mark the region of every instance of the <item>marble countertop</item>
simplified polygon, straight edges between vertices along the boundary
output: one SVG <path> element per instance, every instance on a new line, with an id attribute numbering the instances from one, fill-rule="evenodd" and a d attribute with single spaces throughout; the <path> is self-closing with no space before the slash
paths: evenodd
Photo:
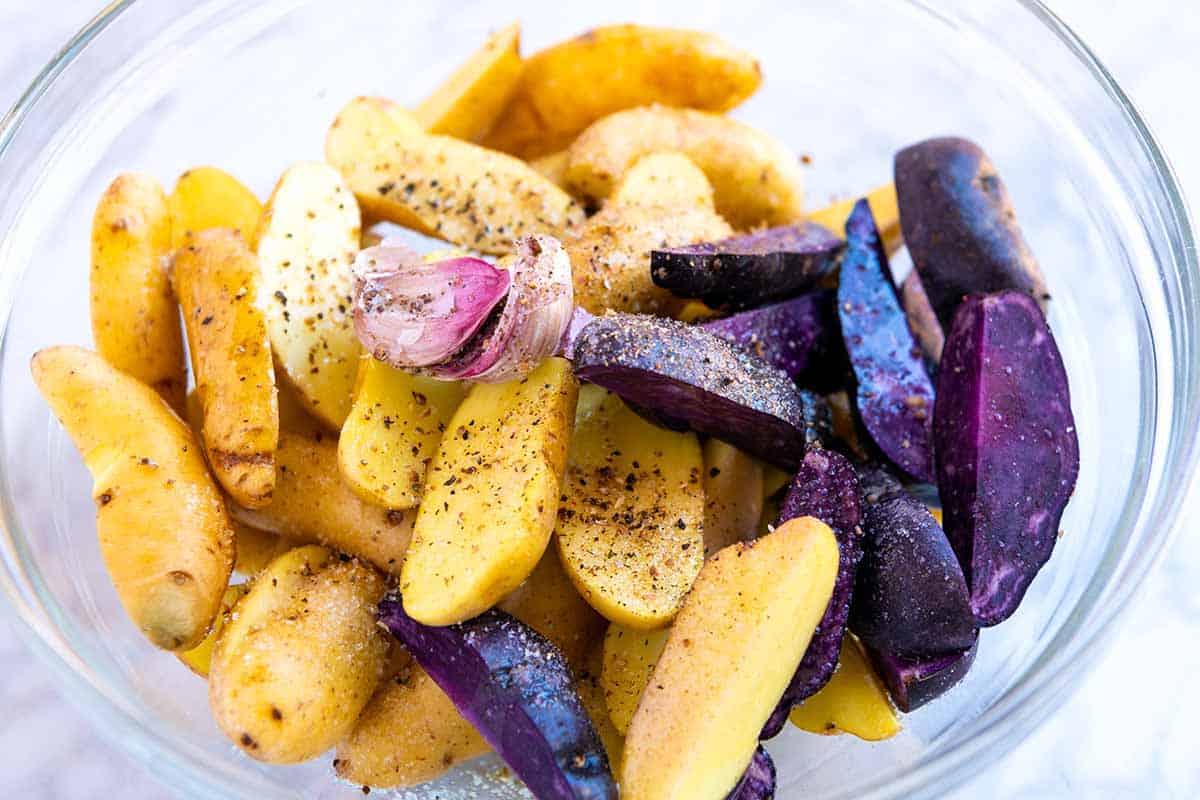
<path id="1" fill-rule="evenodd" d="M 1200 797 L 1200 764 L 1197 760 L 1195 721 L 1200 715 L 1200 655 L 1196 621 L 1200 614 L 1200 540 L 1184 529 L 1130 613 L 1110 651 L 1074 695 L 1050 720 L 1003 760 L 951 795 L 955 798 L 1109 798 L 1113 800 Z M 172 795 L 114 745 L 101 739 L 77 710 L 58 695 L 41 667 L 12 632 L 5 608 L 0 611 L 0 798 L 164 798 Z M 1048 4 L 1082 35 L 1134 99 L 1159 137 L 1192 198 L 1200 197 L 1200 106 L 1192 99 L 1200 72 L 1200 18 L 1190 0 L 1143 0 L 1139 2 L 1097 3 L 1092 0 L 1052 0 Z M 0 106 L 7 109 L 46 60 L 92 15 L 100 0 L 0 0 Z M 1184 514 L 1185 529 L 1196 514 Z"/>

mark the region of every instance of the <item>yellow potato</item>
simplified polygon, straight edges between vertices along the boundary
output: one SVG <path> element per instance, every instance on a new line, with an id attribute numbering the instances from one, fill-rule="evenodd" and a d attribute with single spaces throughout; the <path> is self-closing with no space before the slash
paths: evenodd
<path id="1" fill-rule="evenodd" d="M 244 752 L 258 760 L 274 763 L 296 763 L 318 756 L 348 734 L 379 683 L 387 662 L 389 639 L 376 623 L 375 606 L 386 589 L 385 579 L 372 568 L 356 560 L 343 560 L 325 547 L 299 547 L 278 558 L 256 578 L 223 627 L 212 656 L 209 678 L 209 704 L 218 727 Z"/>
<path id="2" fill-rule="evenodd" d="M 317 439 L 284 431 L 280 434 L 276 457 L 278 475 L 272 503 L 262 508 L 250 509 L 230 503 L 230 515 L 245 525 L 282 536 L 297 543 L 320 543 L 367 560 L 387 572 L 398 573 L 412 532 L 414 513 L 389 510 L 364 502 L 343 479 L 339 472 L 336 439 L 326 436 Z"/>
<path id="3" fill-rule="evenodd" d="M 292 541 L 273 533 L 248 526 L 234 519 L 232 522 L 235 533 L 236 553 L 234 571 L 243 575 L 251 577 L 258 573 L 277 557 L 296 546 L 296 542 Z"/>
<path id="4" fill-rule="evenodd" d="M 856 455 L 861 459 L 867 459 L 871 457 L 869 449 L 863 445 L 860 435 L 861 423 L 858 419 L 851 399 L 845 390 L 840 390 L 829 394 L 826 398 L 831 414 L 831 419 L 834 435 L 841 441 Z"/>
<path id="5" fill-rule="evenodd" d="M 585 668 L 576 678 L 576 686 L 582 703 L 599 735 L 607 753 L 613 775 L 620 775 L 620 759 L 624 744 L 624 737 L 616 728 L 611 720 L 605 697 L 606 693 L 601 681 L 601 677 L 603 670 L 604 644 L 601 640 L 594 643 L 588 653 Z"/>
<path id="6" fill-rule="evenodd" d="M 512 253 L 518 237 L 540 233 L 555 235 L 583 220 L 583 211 L 569 195 L 521 160 L 447 136 L 425 134 L 418 123 L 395 104 L 381 98 L 361 97 L 348 104 L 333 122 L 326 140 L 326 159 L 341 172 L 366 213 L 476 251 L 500 255 Z"/>
<path id="7" fill-rule="evenodd" d="M 423 783 L 439 776 L 455 765 L 488 753 L 491 748 L 473 726 L 463 718 L 443 691 L 418 664 L 412 663 L 381 685 L 363 711 L 350 733 L 338 744 L 334 767 L 338 777 L 350 782 L 378 788 L 403 787 Z"/>
<path id="8" fill-rule="evenodd" d="M 616 25 L 594 29 L 540 52 L 527 60 L 514 98 L 484 142 L 487 146 L 530 159 L 565 147 L 590 124 L 603 117 L 623 109 L 655 103 L 721 112 L 731 109 L 751 95 L 762 81 L 758 61 L 714 35 L 702 32 L 633 25 Z"/>
<path id="9" fill-rule="evenodd" d="M 215 167 L 203 166 L 189 170 L 180 176 L 168 200 L 172 222 L 172 249 L 178 249 L 185 245 L 189 236 L 213 228 L 229 228 L 240 232 L 252 250 L 255 245 L 255 239 L 263 208 L 257 197 L 233 176 Z"/>
<path id="10" fill-rule="evenodd" d="M 182 412 L 187 382 L 185 356 L 178 308 L 173 296 L 165 265 L 171 251 L 171 220 L 166 196 L 156 179 L 135 172 L 118 176 L 101 196 L 93 219 L 91 253 L 90 302 L 92 331 L 97 353 L 114 367 L 149 385 L 167 400 L 174 410 Z"/>
<path id="11" fill-rule="evenodd" d="M 624 800 L 686 799 L 721 800 L 734 788 L 757 747 L 759 733 L 793 675 L 828 604 L 837 572 L 838 546 L 831 529 L 812 517 L 793 519 L 770 534 L 749 544 L 737 543 L 719 552 L 706 564 L 673 625 L 666 644 L 628 730 L 623 760 L 621 787 Z"/>
<path id="12" fill-rule="evenodd" d="M 515 92 L 523 66 L 519 53 L 520 25 L 514 22 L 495 33 L 424 100 L 412 112 L 427 132 L 447 135 L 468 141 L 476 141 L 489 132 Z"/>
<path id="13" fill-rule="evenodd" d="M 875 673 L 861 647 L 851 634 L 847 633 L 842 642 L 837 670 L 827 684 L 790 713 L 789 720 L 802 730 L 818 734 L 831 735 L 847 733 L 868 741 L 881 741 L 897 734 L 901 727 L 884 686 Z"/>
<path id="14" fill-rule="evenodd" d="M 336 171 L 325 165 L 311 162 L 294 165 L 283 174 L 270 197 L 259 228 L 257 250 L 262 277 L 259 296 L 266 313 L 268 332 L 277 363 L 303 399 L 310 412 L 332 428 L 339 430 L 348 412 L 358 365 L 359 344 L 351 316 L 351 265 L 360 245 L 359 207 Z"/>
<path id="15" fill-rule="evenodd" d="M 611 621 L 642 630 L 663 627 L 674 617 L 702 566 L 704 555 L 703 533 L 704 501 L 701 448 L 695 434 L 675 432 L 647 423 L 614 395 L 608 395 L 590 413 L 580 414 L 564 483 L 556 537 L 564 568 L 586 601 Z"/>
<path id="16" fill-rule="evenodd" d="M 604 641 L 601 681 L 610 718 L 616 730 L 623 735 L 627 732 L 641 697 L 652 676 L 655 667 L 666 645 L 669 632 L 666 628 L 655 631 L 641 631 L 615 624 L 610 625 Z"/>
<path id="17" fill-rule="evenodd" d="M 93 477 L 100 550 L 120 600 L 130 618 L 154 645 L 169 650 L 187 650 L 202 641 L 219 610 L 234 560 L 234 537 L 221 493 L 209 475 L 202 452 L 190 430 L 150 387 L 107 364 L 99 355 L 77 347 L 54 347 L 37 352 L 31 364 L 34 382 L 77 447 Z"/>
<path id="18" fill-rule="evenodd" d="M 177 658 L 198 675 L 207 678 L 211 662 L 212 654 L 216 641 L 235 604 L 248 590 L 249 584 L 243 583 L 229 586 L 223 596 L 220 612 L 214 620 L 210 632 L 197 646 L 189 650 L 176 652 Z"/>
<path id="19" fill-rule="evenodd" d="M 903 244 L 897 197 L 894 184 L 888 183 L 869 192 L 866 196 L 887 253 L 894 254 Z M 844 225 L 859 197 L 844 199 L 807 215 L 807 219 L 820 224 L 835 232 L 844 233 Z"/>
<path id="20" fill-rule="evenodd" d="M 524 378 L 497 384 L 477 384 L 471 389 L 453 417 L 429 470 L 427 491 L 419 507 L 400 581 L 406 613 L 426 625 L 447 625 L 477 616 L 517 588 L 533 571 L 549 543 L 559 502 L 559 491 L 573 424 L 578 387 L 569 362 L 551 357 Z"/>
<path id="21" fill-rule="evenodd" d="M 763 467 L 759 462 L 727 443 L 711 438 L 704 443 L 704 485 L 705 507 L 703 531 L 706 557 L 737 541 L 748 541 L 756 536 L 763 505 Z"/>
<path id="22" fill-rule="evenodd" d="M 337 429 L 333 430 L 310 412 L 309 408 L 296 389 L 287 380 L 277 381 L 277 403 L 279 411 L 280 430 L 313 438 L 336 437 Z"/>
<path id="23" fill-rule="evenodd" d="M 173 269 L 174 285 L 183 312 L 203 422 L 199 432 L 216 478 L 237 503 L 256 508 L 269 502 L 275 482 L 275 452 L 279 426 L 274 371 L 264 316 L 257 304 L 259 277 L 257 260 L 237 232 L 223 227 L 196 232 L 176 254 Z"/>
<path id="24" fill-rule="evenodd" d="M 565 149 L 554 153 L 531 160 L 529 164 L 533 169 L 559 187 L 566 189 L 565 180 L 565 172 L 568 154 Z"/>
<path id="25" fill-rule="evenodd" d="M 409 509 L 417 506 L 423 493 L 427 467 L 437 449 L 445 430 L 465 391 L 462 384 L 413 376 L 385 364 L 365 354 L 361 361 L 351 409 L 343 426 L 338 445 L 339 464 L 343 478 L 365 501 L 390 509 Z"/>
<path id="26" fill-rule="evenodd" d="M 579 227 L 563 235 L 562 241 L 572 263 L 576 303 L 592 313 L 602 313 L 605 309 L 644 313 L 661 313 L 681 305 L 671 293 L 654 285 L 651 277 L 650 252 L 656 248 L 724 238 L 733 234 L 732 228 L 713 210 L 712 205 L 701 202 L 704 193 L 697 188 L 707 183 L 702 173 L 683 156 L 672 154 L 643 158 L 626 174 L 614 193 L 621 200 L 611 202 Z"/>
<path id="27" fill-rule="evenodd" d="M 737 229 L 748 229 L 762 225 L 784 225 L 801 219 L 803 199 L 803 178 L 798 157 L 788 146 L 766 133 L 726 116 L 689 109 L 651 106 L 620 111 L 594 123 L 570 145 L 565 180 L 574 193 L 597 201 L 610 197 L 618 180 L 643 156 L 657 152 L 677 152 L 685 155 L 706 174 L 715 194 L 716 210 Z"/>

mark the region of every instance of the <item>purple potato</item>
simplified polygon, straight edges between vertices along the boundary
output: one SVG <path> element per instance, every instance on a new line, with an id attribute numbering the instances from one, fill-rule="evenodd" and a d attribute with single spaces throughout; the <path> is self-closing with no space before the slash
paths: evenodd
<path id="1" fill-rule="evenodd" d="M 653 316 L 612 313 L 598 317 L 582 329 L 574 344 L 574 370 L 578 377 L 613 392 L 670 428 L 685 423 L 690 429 L 716 437 L 786 470 L 797 468 L 809 444 L 825 435 L 829 412 L 821 397 L 800 391 L 783 372 L 699 327 Z"/>
<path id="2" fill-rule="evenodd" d="M 841 239 L 824 227 L 809 221 L 731 237 L 717 242 L 707 242 L 652 251 L 651 257 L 652 279 L 656 285 L 665 288 L 680 297 L 699 299 L 712 308 L 724 310 L 741 310 L 792 297 L 813 287 L 835 267 L 844 245 Z"/>
<path id="3" fill-rule="evenodd" d="M 832 290 L 819 290 L 785 301 L 738 313 L 732 316 L 704 323 L 702 327 L 718 336 L 755 354 L 782 370 L 798 383 L 822 392 L 829 392 L 846 385 L 848 366 L 841 341 L 835 304 L 836 296 Z"/>
<path id="4" fill-rule="evenodd" d="M 970 647 L 960 651 L 917 658 L 906 658 L 867 648 L 872 663 L 896 705 L 902 712 L 909 713 L 948 691 L 966 676 L 975 659 L 978 647 L 978 636 Z"/>
<path id="5" fill-rule="evenodd" d="M 773 800 L 776 789 L 776 769 L 773 761 L 768 752 L 760 745 L 756 750 L 751 761 L 738 784 L 731 793 L 727 796 L 726 800 Z"/>
<path id="6" fill-rule="evenodd" d="M 545 800 L 617 800 L 617 791 L 604 747 L 576 691 L 569 667 L 557 648 L 533 629 L 496 609 L 468 621 L 447 627 L 428 627 L 407 616 L 398 595 L 392 594 L 379 603 L 379 619 L 402 644 L 538 799 Z"/>
<path id="7" fill-rule="evenodd" d="M 948 333 L 939 379 L 939 396 L 935 409 L 934 433 L 938 452 L 938 482 L 947 533 L 967 577 L 971 605 L 979 625 L 988 627 L 1004 620 L 1015 611 L 1036 574 L 1052 555 L 1063 511 L 1073 492 L 1079 469 L 1079 452 L 1066 371 L 1054 339 L 1036 302 L 1022 292 L 1010 291 L 990 296 L 968 298 L 960 308 Z"/>
<path id="8" fill-rule="evenodd" d="M 792 708 L 817 692 L 829 681 L 837 667 L 840 649 L 848 619 L 858 565 L 863 553 L 862 544 L 860 489 L 855 469 L 845 457 L 834 451 L 815 449 L 807 453 L 781 506 L 778 525 L 796 517 L 811 516 L 825 522 L 833 530 L 839 545 L 839 566 L 830 602 L 810 641 L 802 660 L 781 699 L 762 730 L 760 739 L 769 739 L 780 732 Z"/>
<path id="9" fill-rule="evenodd" d="M 937 366 L 940 360 L 945 338 L 944 332 L 917 273 L 913 270 L 901 284 L 901 300 L 909 326 L 920 345 L 925 355 L 930 374 L 935 374 Z"/>
<path id="10" fill-rule="evenodd" d="M 990 159 L 978 145 L 965 139 L 948 137 L 925 140 L 898 152 L 894 161 L 894 174 L 903 236 L 931 304 L 943 326 L 949 326 L 960 303 L 967 295 L 992 293 L 1010 289 L 1025 292 L 1042 303 L 1049 298 L 1041 271 L 1021 232 L 1007 190 Z"/>
<path id="11" fill-rule="evenodd" d="M 878 463 L 865 462 L 858 465 L 857 470 L 862 502 L 867 505 L 873 505 L 893 493 L 902 492 L 904 488 L 902 483 L 890 470 Z"/>
<path id="12" fill-rule="evenodd" d="M 838 307 L 842 336 L 857 381 L 856 406 L 862 421 L 874 442 L 889 460 L 918 481 L 933 482 L 935 472 L 932 433 L 933 384 L 923 364 L 920 349 L 909 328 L 895 289 L 885 254 L 867 200 L 857 202 L 846 224 L 848 242 L 838 287 Z"/>
<path id="13" fill-rule="evenodd" d="M 898 656 L 917 657 L 969 648 L 977 635 L 975 620 L 968 599 L 967 585 L 954 552 L 941 528 L 922 502 L 904 491 L 890 494 L 863 510 L 863 554 L 858 569 L 850 615 L 850 628 L 869 647 Z"/>

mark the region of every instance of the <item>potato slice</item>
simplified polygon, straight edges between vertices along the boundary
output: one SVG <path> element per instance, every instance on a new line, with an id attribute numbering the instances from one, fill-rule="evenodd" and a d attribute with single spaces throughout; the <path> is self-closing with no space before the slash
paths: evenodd
<path id="1" fill-rule="evenodd" d="M 210 477 L 201 450 L 190 430 L 153 390 L 83 348 L 53 347 L 36 353 L 31 364 L 34 382 L 76 445 L 93 477 L 100 550 L 118 595 L 129 617 L 154 645 L 169 650 L 187 650 L 200 643 L 218 613 L 234 560 L 233 534 L 222 495 Z"/>
<path id="2" fill-rule="evenodd" d="M 584 670 L 577 677 L 576 685 L 581 701 L 600 737 L 609 758 L 611 770 L 614 775 L 620 775 L 620 760 L 624 745 L 624 735 L 616 729 L 612 721 L 606 700 L 606 692 L 601 680 L 603 670 L 604 644 L 602 638 L 590 648 Z"/>
<path id="3" fill-rule="evenodd" d="M 398 573 L 410 539 L 415 513 L 389 510 L 364 502 L 343 479 L 338 468 L 337 442 L 331 437 L 314 438 L 285 431 L 280 434 L 276 457 L 278 476 L 272 503 L 260 509 L 250 509 L 230 503 L 229 512 L 236 520 L 253 528 L 277 534 L 297 543 L 321 543 L 367 560 L 387 572 Z"/>
<path id="4" fill-rule="evenodd" d="M 540 233 L 558 235 L 568 227 L 583 220 L 583 210 L 569 195 L 521 160 L 447 136 L 429 135 L 397 105 L 381 98 L 361 97 L 352 101 L 338 114 L 326 138 L 326 159 L 342 173 L 366 213 L 476 251 L 500 255 L 511 253 L 519 236 Z"/>
<path id="5" fill-rule="evenodd" d="M 687 798 L 721 800 L 734 788 L 757 747 L 759 733 L 790 680 L 831 597 L 838 564 L 838 545 L 830 528 L 812 517 L 796 518 L 750 544 L 736 543 L 714 555 L 706 564 L 671 629 L 668 640 L 627 732 L 621 783 L 624 799 Z"/>
<path id="6" fill-rule="evenodd" d="M 704 443 L 704 493 L 705 499 L 704 530 L 705 556 L 709 557 L 730 544 L 755 538 L 763 508 L 764 467 L 761 463 L 727 443 L 711 438 Z"/>
<path id="7" fill-rule="evenodd" d="M 655 286 L 651 278 L 650 251 L 656 248 L 722 239 L 733 234 L 731 227 L 713 210 L 707 180 L 699 169 L 678 153 L 644 157 L 628 171 L 614 193 L 614 200 L 576 229 L 561 237 L 572 264 L 576 303 L 594 314 L 609 310 L 660 314 L 683 305 L 669 291 Z"/>
<path id="8" fill-rule="evenodd" d="M 751 95 L 762 82 L 759 64 L 747 53 L 733 47 L 715 35 L 701 32 L 633 25 L 616 25 L 594 29 L 540 52 L 527 60 L 514 98 L 484 141 L 487 146 L 530 159 L 566 147 L 581 131 L 600 118 L 623 109 L 655 103 L 720 112 L 730 110 Z"/>
<path id="9" fill-rule="evenodd" d="M 232 522 L 235 533 L 236 553 L 234 571 L 251 578 L 262 570 L 276 558 L 296 546 L 296 542 L 287 539 L 277 534 L 251 527 L 233 518 Z"/>
<path id="10" fill-rule="evenodd" d="M 171 250 L 171 218 L 165 193 L 156 179 L 137 172 L 119 175 L 100 198 L 93 220 L 91 251 L 90 302 L 92 331 L 97 353 L 109 364 L 150 386 L 167 400 L 175 411 L 182 413 L 187 383 L 185 355 L 178 308 L 173 296 L 165 265 Z"/>
<path id="11" fill-rule="evenodd" d="M 477 141 L 489 132 L 515 92 L 523 68 L 519 53 L 520 25 L 514 22 L 496 32 L 423 101 L 412 112 L 427 132 L 451 136 L 467 141 Z"/>
<path id="12" fill-rule="evenodd" d="M 184 246 L 191 235 L 213 228 L 228 228 L 240 232 L 251 249 L 255 248 L 257 231 L 263 210 L 262 204 L 252 192 L 231 175 L 216 167 L 202 166 L 184 172 L 179 178 L 168 200 L 172 222 L 172 248 L 176 250 Z"/>
<path id="13" fill-rule="evenodd" d="M 790 713 L 789 720 L 802 730 L 823 735 L 850 734 L 867 741 L 880 741 L 896 735 L 901 727 L 884 685 L 876 675 L 860 645 L 851 634 L 847 633 L 842 642 L 837 670 L 827 684 Z"/>
<path id="14" fill-rule="evenodd" d="M 643 631 L 664 626 L 674 617 L 702 566 L 704 503 L 701 448 L 695 434 L 670 431 L 644 421 L 615 395 L 608 395 L 589 413 L 580 416 L 571 450 L 557 529 L 557 541 L 564 568 L 585 599 L 607 619 Z M 590 386 L 586 394 L 604 391 Z"/>
<path id="15" fill-rule="evenodd" d="M 887 183 L 869 192 L 866 196 L 882 241 L 889 256 L 895 253 L 903 244 L 896 190 L 894 183 Z M 806 215 L 808 220 L 820 224 L 833 231 L 843 234 L 846 221 L 859 197 L 854 197 L 836 202 Z"/>
<path id="16" fill-rule="evenodd" d="M 222 629 L 212 656 L 209 678 L 209 702 L 217 725 L 245 753 L 258 760 L 274 763 L 296 763 L 320 755 L 347 735 L 374 692 L 384 672 L 390 641 L 376 623 L 374 608 L 386 589 L 385 579 L 372 568 L 356 560 L 342 560 L 325 547 L 309 546 L 295 549 L 275 560 L 253 583 Z"/>
<path id="17" fill-rule="evenodd" d="M 358 365 L 359 346 L 351 315 L 351 265 L 359 247 L 360 221 L 357 204 L 336 171 L 321 163 L 300 163 L 288 169 L 281 177 L 266 207 L 259 230 L 257 250 L 262 274 L 260 297 L 266 311 L 268 331 L 277 362 L 304 400 L 311 413 L 337 431 L 348 413 Z"/>
<path id="18" fill-rule="evenodd" d="M 565 149 L 554 153 L 531 160 L 529 164 L 533 169 L 559 187 L 566 189 L 565 176 L 568 154 Z"/>
<path id="19" fill-rule="evenodd" d="M 184 315 L 190 353 L 202 414 L 201 438 L 216 478 L 237 503 L 256 508 L 269 502 L 275 482 L 275 452 L 279 429 L 274 370 L 264 314 L 257 304 L 259 280 L 258 262 L 238 232 L 225 228 L 204 230 L 189 237 L 174 259 L 174 284 Z"/>
<path id="20" fill-rule="evenodd" d="M 655 667 L 666 645 L 669 629 L 665 628 L 655 631 L 641 631 L 614 624 L 610 625 L 604 640 L 601 681 L 610 718 L 616 730 L 623 735 L 627 732 L 641 697 L 652 676 Z"/>
<path id="21" fill-rule="evenodd" d="M 385 364 L 365 354 L 361 360 L 353 401 L 338 443 L 339 466 L 346 481 L 365 501 L 391 509 L 409 509 L 417 506 L 423 493 L 426 471 L 446 428 L 465 392 L 463 384 L 413 376 Z"/>
<path id="22" fill-rule="evenodd" d="M 404 608 L 411 617 L 427 625 L 449 625 L 477 616 L 517 588 L 533 571 L 548 545 L 559 501 L 559 488 L 573 425 L 578 386 L 568 361 L 551 357 L 523 379 L 497 384 L 477 384 L 471 389 L 453 417 L 428 473 L 428 488 L 419 508 L 401 577 Z"/>
<path id="23" fill-rule="evenodd" d="M 223 596 L 220 612 L 214 620 L 210 631 L 197 646 L 189 650 L 176 652 L 177 659 L 199 676 L 207 678 L 209 672 L 213 650 L 217 639 L 234 606 L 249 589 L 249 584 L 243 583 L 229 586 Z"/>
<path id="24" fill-rule="evenodd" d="M 704 172 L 714 191 L 717 211 L 737 229 L 748 229 L 762 225 L 782 225 L 800 220 L 803 201 L 803 179 L 798 156 L 781 141 L 742 122 L 720 115 L 689 109 L 654 106 L 620 111 L 596 122 L 580 135 L 569 148 L 565 182 L 574 194 L 600 201 L 610 196 L 619 180 L 641 157 L 654 152 L 677 152 L 685 155 Z"/>

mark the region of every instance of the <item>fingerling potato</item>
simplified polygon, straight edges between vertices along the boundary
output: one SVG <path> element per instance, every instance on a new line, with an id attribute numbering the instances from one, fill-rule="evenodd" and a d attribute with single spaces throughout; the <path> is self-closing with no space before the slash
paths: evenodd
<path id="1" fill-rule="evenodd" d="M 627 732 L 639 702 L 666 644 L 669 628 L 652 631 L 637 630 L 613 623 L 609 627 L 604 639 L 601 681 L 610 718 L 616 730 L 623 735 Z"/>
<path id="2" fill-rule="evenodd" d="M 889 256 L 895 253 L 904 243 L 900 224 L 897 192 L 894 184 L 889 182 L 872 190 L 865 195 L 886 251 Z M 806 218 L 836 232 L 844 233 L 845 223 L 859 198 L 857 196 L 832 203 L 826 207 L 807 213 Z"/>
<path id="3" fill-rule="evenodd" d="M 254 249 L 257 230 L 262 214 L 263 206 L 256 196 L 233 176 L 216 167 L 202 166 L 183 172 L 168 199 L 172 223 L 172 248 L 176 250 L 184 246 L 190 236 L 212 228 L 227 228 L 240 232 L 250 249 Z"/>
<path id="4" fill-rule="evenodd" d="M 176 652 L 176 656 L 182 663 L 199 676 L 207 678 L 211 663 L 212 653 L 223 626 L 228 619 L 234 606 L 249 589 L 249 584 L 242 583 L 229 586 L 224 593 L 219 614 L 215 618 L 211 629 L 202 641 L 192 649 Z"/>
<path id="5" fill-rule="evenodd" d="M 836 672 L 824 687 L 790 712 L 789 719 L 794 725 L 807 732 L 826 735 L 850 734 L 867 741 L 880 741 L 898 734 L 901 728 L 884 684 L 876 674 L 861 646 L 851 634 L 847 633 L 843 639 Z"/>
<path id="6" fill-rule="evenodd" d="M 705 509 L 703 526 L 706 558 L 737 541 L 749 541 L 756 535 L 763 508 L 764 469 L 761 463 L 729 444 L 711 437 L 704 444 L 704 487 Z"/>
<path id="7" fill-rule="evenodd" d="M 566 149 L 530 160 L 529 164 L 533 169 L 559 187 L 566 189 L 565 176 L 568 154 Z"/>
<path id="8" fill-rule="evenodd" d="M 257 529 L 243 523 L 233 517 L 232 522 L 235 534 L 236 552 L 234 571 L 250 578 L 263 569 L 278 556 L 295 547 L 296 543 L 274 533 Z"/>
<path id="9" fill-rule="evenodd" d="M 523 64 L 519 54 L 520 24 L 514 22 L 496 32 L 425 99 L 415 107 L 413 114 L 425 130 L 434 134 L 443 134 L 467 141 L 477 141 L 490 130 L 516 90 Z"/>

